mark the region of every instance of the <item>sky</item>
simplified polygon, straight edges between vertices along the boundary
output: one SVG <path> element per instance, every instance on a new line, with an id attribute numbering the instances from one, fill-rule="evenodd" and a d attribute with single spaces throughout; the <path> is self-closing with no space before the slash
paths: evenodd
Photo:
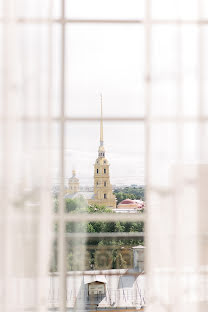
<path id="1" fill-rule="evenodd" d="M 143 83 L 144 67 L 144 55 L 143 32 L 142 27 L 136 26 L 84 25 L 74 25 L 67 27 L 67 41 L 66 54 L 68 58 L 66 65 L 66 84 L 70 91 L 66 91 L 66 116 L 100 117 L 100 92 L 103 96 L 103 117 L 119 118 L 144 117 L 144 87 Z M 114 184 L 144 184 L 144 125 L 139 122 L 106 122 L 104 124 L 104 139 L 106 151 L 106 155 L 111 164 L 111 182 Z M 75 167 L 80 178 L 80 183 L 90 183 L 90 180 L 86 178 L 90 176 L 92 185 L 93 165 L 97 156 L 97 151 L 99 143 L 99 123 L 93 122 L 80 124 L 67 125 L 65 134 L 70 136 L 67 141 L 70 151 L 66 156 L 71 158 L 67 163 L 67 172 L 70 171 L 70 164 Z"/>
<path id="2" fill-rule="evenodd" d="M 103 96 L 103 118 L 143 118 L 145 114 L 144 83 L 145 71 L 145 30 L 143 24 L 66 24 L 65 71 L 65 117 L 100 117 L 100 92 Z M 152 116 L 164 117 L 177 115 L 179 101 L 184 115 L 189 116 L 196 114 L 198 102 L 197 76 L 198 64 L 198 32 L 197 25 L 190 24 L 179 27 L 173 24 L 157 24 L 152 27 L 151 53 L 152 79 L 151 111 Z M 61 38 L 60 25 L 56 22 L 52 29 L 52 65 L 50 69 L 49 60 L 49 41 L 47 24 L 29 24 L 25 25 L 21 23 L 17 27 L 17 55 L 19 62 L 17 79 L 19 91 L 19 100 L 17 104 L 17 111 L 20 116 L 39 116 L 43 117 L 47 115 L 48 85 L 48 76 L 50 71 L 52 80 L 51 99 L 52 116 L 57 119 L 60 115 L 60 100 Z M 144 184 L 145 174 L 145 130 L 143 121 L 104 121 L 104 143 L 107 157 L 110 163 L 111 183 L 116 185 L 129 184 Z M 93 185 L 93 165 L 96 159 L 99 143 L 99 123 L 95 121 L 76 122 L 66 121 L 65 128 L 65 181 L 71 176 L 71 171 L 75 169 L 82 185 Z M 143 19 L 145 15 L 145 1 L 141 0 L 66 0 L 66 18 L 105 19 Z M 197 20 L 197 0 L 152 0 L 152 15 L 154 19 L 188 19 Z M 40 17 L 44 18 L 48 16 L 49 0 L 17 0 L 17 16 L 29 18 Z M 55 120 L 52 126 L 52 180 L 57 184 L 60 171 L 59 153 L 60 141 L 60 125 Z M 24 145 L 24 136 L 28 136 L 32 150 L 36 150 L 39 140 L 37 129 L 38 125 L 30 124 L 20 129 L 21 144 Z M 53 17 L 60 18 L 60 0 L 54 0 Z M 207 6 L 205 6 L 204 17 L 208 17 Z M 187 151 L 193 149 L 191 140 Z M 207 89 L 204 96 L 208 98 Z M 179 89 L 179 81 L 183 87 Z M 206 27 L 205 37 L 208 32 Z M 208 46 L 205 42 L 207 52 Z"/>

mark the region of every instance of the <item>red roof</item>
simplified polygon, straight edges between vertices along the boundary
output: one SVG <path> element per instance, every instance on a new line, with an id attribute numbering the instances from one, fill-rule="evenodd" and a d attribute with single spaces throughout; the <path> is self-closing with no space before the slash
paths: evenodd
<path id="1" fill-rule="evenodd" d="M 121 200 L 120 204 L 135 204 L 135 201 L 130 199 L 126 199 L 122 201 Z"/>

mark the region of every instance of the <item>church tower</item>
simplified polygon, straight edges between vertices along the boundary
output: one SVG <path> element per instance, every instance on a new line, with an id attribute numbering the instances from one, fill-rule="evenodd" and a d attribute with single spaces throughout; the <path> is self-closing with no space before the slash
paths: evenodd
<path id="1" fill-rule="evenodd" d="M 79 192 L 79 180 L 76 176 L 76 172 L 74 169 L 72 172 L 72 177 L 69 179 L 68 184 L 68 194 L 74 194 L 78 192 Z"/>
<path id="2" fill-rule="evenodd" d="M 116 200 L 115 196 L 112 191 L 112 187 L 110 183 L 109 163 L 108 161 L 105 157 L 105 151 L 103 137 L 103 126 L 102 105 L 102 94 L 101 97 L 101 110 L 100 131 L 100 143 L 98 151 L 98 157 L 94 165 L 94 199 L 88 203 L 90 204 L 94 204 L 103 205 L 107 207 L 114 208 L 116 208 Z"/>

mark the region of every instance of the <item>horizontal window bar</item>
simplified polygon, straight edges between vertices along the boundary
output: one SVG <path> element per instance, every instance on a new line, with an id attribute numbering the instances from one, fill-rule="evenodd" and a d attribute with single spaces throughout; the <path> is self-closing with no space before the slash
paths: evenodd
<path id="1" fill-rule="evenodd" d="M 94 239 L 101 238 L 124 238 L 122 237 L 126 238 L 143 237 L 145 236 L 144 232 L 109 232 L 111 233 L 108 232 L 104 233 L 66 233 L 65 236 L 67 238 L 96 238 Z"/>
<path id="2" fill-rule="evenodd" d="M 35 122 L 48 122 L 50 119 L 50 121 L 65 122 L 69 121 L 74 122 L 89 122 L 87 121 L 94 122 L 100 122 L 100 117 L 76 117 L 67 117 L 67 116 L 63 118 L 61 117 L 48 117 L 28 116 L 24 116 L 22 117 L 18 117 L 14 120 L 18 121 L 31 122 L 37 121 Z M 145 117 L 103 117 L 103 121 L 112 122 L 128 121 L 137 122 L 143 122 L 145 121 Z M 0 116 L 0 121 L 3 121 L 10 120 L 12 119 L 8 117 L 8 118 Z"/>
<path id="3" fill-rule="evenodd" d="M 153 123 L 177 122 L 208 122 L 208 116 L 194 116 L 196 117 L 188 116 L 183 116 L 179 117 L 175 116 L 166 116 L 150 117 L 152 116 L 146 117 L 141 117 L 138 116 L 134 117 L 103 117 L 103 121 L 108 122 L 144 122 L 148 120 L 148 122 Z M 100 118 L 98 117 L 79 117 L 77 116 L 73 117 L 69 117 L 65 116 L 64 118 L 60 117 L 54 117 L 22 116 L 23 117 L 18 117 L 14 120 L 16 121 L 31 122 L 46 122 L 50 121 L 61 122 L 69 122 L 67 121 L 74 122 L 100 122 Z M 0 116 L 0 120 L 1 122 L 14 119 L 14 118 Z"/>
<path id="4" fill-rule="evenodd" d="M 65 214 L 63 218 L 64 218 L 65 222 L 91 222 L 89 221 L 113 222 L 119 221 L 126 222 L 134 222 L 145 221 L 145 215 L 143 214 L 131 213 L 133 214 L 117 213 L 114 214 L 110 213 L 90 214 L 83 213 L 77 214 Z M 59 220 L 59 216 L 54 215 L 55 222 Z"/>
<path id="5" fill-rule="evenodd" d="M 0 18 L 0 23 L 8 23 L 12 21 L 13 22 L 25 24 L 41 24 L 58 23 L 62 24 L 75 23 L 82 24 L 80 23 L 89 24 L 144 24 L 146 20 L 138 19 L 83 19 L 77 18 L 65 19 L 61 19 L 53 18 L 55 19 L 41 18 L 18 18 L 11 20 L 3 18 Z M 188 20 L 174 19 L 170 20 L 166 19 L 153 19 L 148 23 L 153 24 L 176 24 L 180 25 L 187 24 L 197 24 L 201 25 L 208 24 L 208 19 L 192 20 Z"/>
<path id="6" fill-rule="evenodd" d="M 96 274 L 97 272 L 97 275 L 112 276 L 121 276 L 121 272 L 123 271 L 123 269 L 121 269 L 122 271 L 118 270 L 119 269 L 115 270 L 109 269 L 111 270 L 104 270 L 80 271 L 68 271 L 66 272 L 66 276 L 91 276 Z M 144 274 L 144 272 L 140 272 L 126 269 L 126 276 L 136 276 Z M 59 272 L 49 272 L 49 276 L 59 276 Z M 125 310 L 121 310 L 123 311 L 127 311 L 126 308 Z M 113 311 L 118 311 L 118 310 L 110 310 Z M 120 311 L 121 311 L 120 309 L 119 310 Z M 98 311 L 97 309 L 96 311 Z M 101 309 L 100 311 L 102 311 Z M 109 311 L 108 309 L 107 311 Z M 142 311 L 141 309 L 140 311 Z"/>
<path id="7" fill-rule="evenodd" d="M 140 214 L 140 213 L 106 213 L 95 214 L 79 213 L 69 214 L 71 213 L 65 214 L 64 213 L 63 220 L 66 222 L 88 222 L 92 221 L 111 222 L 115 222 L 119 221 L 126 222 L 138 222 L 145 221 L 146 218 L 144 213 Z M 27 215 L 26 216 L 24 212 L 21 213 L 20 211 L 20 213 L 12 215 L 8 218 L 11 220 L 16 219 L 25 220 L 26 223 L 30 220 L 38 219 L 41 217 L 38 215 Z M 59 221 L 60 219 L 59 215 L 54 214 L 51 219 L 55 222 Z"/>

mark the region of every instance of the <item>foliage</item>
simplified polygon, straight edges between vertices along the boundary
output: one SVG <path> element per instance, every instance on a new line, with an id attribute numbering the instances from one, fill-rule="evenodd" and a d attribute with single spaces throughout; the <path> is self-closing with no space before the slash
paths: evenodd
<path id="1" fill-rule="evenodd" d="M 114 213 L 111 209 L 104 206 L 94 205 L 90 206 L 86 206 L 86 201 L 82 198 L 78 198 L 74 199 L 65 199 L 65 206 L 66 212 L 70 214 L 88 212 L 86 213 L 95 214 L 108 213 L 110 222 L 92 221 L 88 222 L 87 224 L 82 222 L 67 222 L 66 225 L 67 241 L 66 245 L 67 249 L 67 270 L 97 269 L 104 268 L 132 268 L 132 246 L 143 244 L 143 238 L 125 237 L 120 238 L 108 237 L 99 237 L 81 238 L 76 238 L 70 237 L 70 233 L 112 233 L 144 232 L 144 222 L 117 222 L 111 221 L 111 216 L 109 215 Z M 54 241 L 53 254 L 51 266 L 51 271 L 57 271 L 57 256 L 58 252 L 57 247 L 57 241 Z M 83 257 L 79 256 L 79 251 L 83 250 L 83 246 L 86 246 L 85 264 L 84 268 L 81 260 Z M 57 213 L 58 211 L 58 199 L 54 199 L 54 208 Z M 56 225 L 55 232 L 58 232 L 58 227 Z M 129 193 L 124 194 L 129 198 Z"/>
<path id="2" fill-rule="evenodd" d="M 139 199 L 144 200 L 145 196 L 144 197 L 145 190 L 143 186 L 132 186 L 128 187 L 118 188 L 114 189 L 114 193 L 117 199 L 117 204 L 121 202 L 123 200 L 128 198 L 131 199 Z"/>
<path id="3" fill-rule="evenodd" d="M 87 208 L 88 213 L 113 213 L 112 209 L 104 206 L 102 205 L 95 205 L 97 204 L 88 206 L 88 210 Z"/>
<path id="4" fill-rule="evenodd" d="M 87 208 L 86 202 L 84 198 L 80 196 L 80 197 L 73 199 L 66 198 L 65 201 L 65 210 L 67 213 L 70 212 L 77 211 L 82 212 L 86 212 Z"/>

